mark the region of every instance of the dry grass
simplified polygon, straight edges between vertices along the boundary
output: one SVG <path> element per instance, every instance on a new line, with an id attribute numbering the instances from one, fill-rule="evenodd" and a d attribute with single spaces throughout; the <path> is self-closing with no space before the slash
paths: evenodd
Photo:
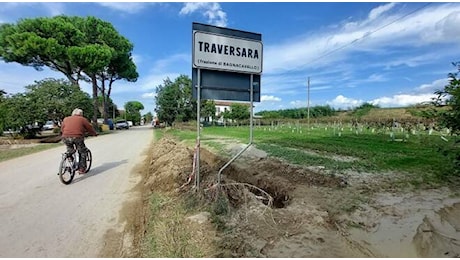
<path id="1" fill-rule="evenodd" d="M 191 215 L 194 210 L 187 208 L 184 198 L 176 198 L 164 196 L 160 194 L 152 194 L 150 202 L 150 217 L 149 224 L 143 250 L 144 252 L 142 257 L 155 258 L 194 258 L 213 257 L 216 251 L 213 244 L 215 234 L 210 223 L 199 224 L 186 219 Z"/>
<path id="2" fill-rule="evenodd" d="M 215 234 L 215 228 L 210 220 L 200 224 L 193 222 L 187 218 L 205 210 L 203 205 L 197 197 L 197 194 L 191 191 L 184 193 L 179 193 L 179 187 L 185 182 L 187 177 L 192 172 L 192 159 L 193 155 L 187 147 L 169 138 L 163 138 L 155 143 L 155 147 L 150 156 L 150 162 L 148 166 L 148 172 L 144 184 L 147 190 L 151 192 L 149 196 L 147 233 L 144 238 L 142 257 L 181 258 L 213 257 L 217 251 L 214 244 Z"/>

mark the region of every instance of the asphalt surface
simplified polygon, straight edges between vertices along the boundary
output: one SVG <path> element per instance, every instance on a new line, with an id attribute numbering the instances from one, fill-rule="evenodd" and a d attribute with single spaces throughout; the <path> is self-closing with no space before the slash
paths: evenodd
<path id="1" fill-rule="evenodd" d="M 122 230 L 124 226 L 119 219 L 120 211 L 124 202 L 135 196 L 132 188 L 140 181 L 141 177 L 133 172 L 134 167 L 139 164 L 146 158 L 147 150 L 153 138 L 153 131 L 151 127 L 134 127 L 128 130 L 118 130 L 111 134 L 87 138 L 85 142 L 88 148 L 92 150 L 93 164 L 90 172 L 85 175 L 76 176 L 71 185 L 65 185 L 60 182 L 57 173 L 61 155 L 65 150 L 65 144 L 60 147 L 6 161 L 0 163 L 0 257 L 51 257 L 55 258 L 68 257 L 97 257 L 103 247 L 104 235 L 108 229 Z"/>

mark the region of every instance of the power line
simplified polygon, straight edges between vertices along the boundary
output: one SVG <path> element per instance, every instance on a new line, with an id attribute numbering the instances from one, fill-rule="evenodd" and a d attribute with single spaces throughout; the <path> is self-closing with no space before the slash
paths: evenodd
<path id="1" fill-rule="evenodd" d="M 343 49 L 356 43 L 367 37 L 403 19 L 425 8 L 431 4 L 433 3 L 428 3 L 424 5 L 400 17 L 394 20 L 389 23 L 382 26 L 372 31 L 365 34 L 361 37 L 354 40 L 342 46 L 332 50 L 314 59 L 307 63 L 312 63 L 321 59 L 331 54 Z M 292 69 L 282 73 L 284 74 L 288 73 L 290 71 L 299 70 L 297 69 Z M 304 68 L 305 65 L 300 66 Z"/>

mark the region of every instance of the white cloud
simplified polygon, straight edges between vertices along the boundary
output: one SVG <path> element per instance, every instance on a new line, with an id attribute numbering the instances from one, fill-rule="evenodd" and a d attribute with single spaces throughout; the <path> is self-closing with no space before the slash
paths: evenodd
<path id="1" fill-rule="evenodd" d="M 370 19 L 368 20 L 373 20 L 379 17 L 384 13 L 388 11 L 393 8 L 396 4 L 397 3 L 388 3 L 390 4 L 383 5 L 373 9 L 369 14 L 368 18 Z"/>
<path id="2" fill-rule="evenodd" d="M 446 78 L 442 79 L 440 79 L 436 80 L 429 84 L 424 84 L 417 88 L 418 91 L 426 93 L 427 92 L 434 93 L 434 91 L 443 89 L 449 82 L 450 81 Z"/>
<path id="3" fill-rule="evenodd" d="M 317 68 L 341 61 L 355 52 L 370 52 L 375 55 L 381 55 L 387 59 L 388 55 L 387 49 L 397 46 L 401 46 L 411 48 L 425 46 L 440 43 L 453 43 L 458 42 L 460 35 L 460 3 L 448 3 L 427 7 L 403 19 L 396 20 L 409 12 L 405 9 L 397 10 L 393 4 L 386 4 L 372 10 L 367 19 L 348 22 L 338 27 L 332 27 L 315 34 L 311 32 L 300 38 L 292 39 L 284 43 L 264 46 L 264 73 L 283 73 L 287 70 L 304 70 L 308 68 Z M 422 56 L 425 60 L 418 60 L 418 63 L 425 62 L 433 62 L 430 58 L 440 50 L 435 48 Z M 387 11 L 392 9 L 391 15 Z M 449 50 L 447 45 L 445 51 Z"/>
<path id="4" fill-rule="evenodd" d="M 398 94 L 400 95 L 395 95 L 391 97 L 383 97 L 370 101 L 369 103 L 380 106 L 381 107 L 404 107 L 417 104 L 420 103 L 432 101 L 432 97 L 433 98 L 437 96 L 433 94 L 420 94 L 416 95 L 402 94 Z"/>
<path id="5" fill-rule="evenodd" d="M 451 13 L 437 23 L 436 22 L 435 28 L 436 30 L 434 36 L 440 39 L 451 39 L 451 41 L 458 41 L 460 38 L 460 30 L 458 24 L 460 24 L 460 11 L 456 11 Z"/>
<path id="6" fill-rule="evenodd" d="M 326 104 L 330 105 L 331 107 L 344 109 L 356 107 L 360 105 L 365 102 L 363 100 L 359 100 L 351 98 L 348 98 L 342 95 L 340 95 L 331 101 L 327 101 Z"/>
<path id="7" fill-rule="evenodd" d="M 223 11 L 219 3 L 203 2 L 192 2 L 190 3 L 185 3 L 183 7 L 178 14 L 182 15 L 186 15 L 191 14 L 195 12 L 201 12 L 203 16 L 207 17 L 207 23 L 222 27 L 227 27 L 227 14 Z"/>
<path id="8" fill-rule="evenodd" d="M 261 98 L 261 102 L 271 101 L 272 102 L 280 102 L 282 99 L 281 98 L 270 95 L 262 95 Z"/>
<path id="9" fill-rule="evenodd" d="M 425 102 L 430 102 L 436 95 L 429 93 L 423 94 L 399 94 L 388 97 L 384 96 L 372 100 L 366 101 L 359 99 L 350 98 L 340 95 L 331 101 L 327 101 L 326 103 L 331 106 L 335 108 L 345 109 L 358 107 L 359 106 L 366 102 L 375 105 L 382 107 L 405 107 Z"/>
<path id="10" fill-rule="evenodd" d="M 112 9 L 116 11 L 128 13 L 130 14 L 134 14 L 139 12 L 143 10 L 149 5 L 152 3 L 138 2 L 97 2 L 99 5 Z"/>
<path id="11" fill-rule="evenodd" d="M 185 3 L 182 9 L 181 9 L 179 14 L 181 15 L 185 15 L 193 13 L 198 10 L 204 8 L 208 5 L 208 3 L 202 2 L 188 2 L 190 3 Z"/>
<path id="12" fill-rule="evenodd" d="M 137 66 L 143 62 L 143 57 L 140 55 L 133 54 L 132 57 L 133 62 L 137 65 Z"/>
<path id="13" fill-rule="evenodd" d="M 307 107 L 307 101 L 305 100 L 301 101 L 303 100 L 294 100 L 296 101 L 292 101 L 288 104 L 291 104 L 289 105 L 296 108 L 303 107 Z"/>
<path id="14" fill-rule="evenodd" d="M 145 99 L 151 99 L 156 97 L 156 92 L 148 92 L 150 93 L 146 93 L 142 94 L 142 95 L 141 97 Z"/>

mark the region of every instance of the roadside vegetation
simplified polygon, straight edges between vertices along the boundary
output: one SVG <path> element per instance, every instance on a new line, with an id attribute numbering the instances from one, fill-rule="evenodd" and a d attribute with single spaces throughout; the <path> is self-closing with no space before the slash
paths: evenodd
<path id="1" fill-rule="evenodd" d="M 56 147 L 61 146 L 63 145 L 61 144 L 41 144 L 36 146 L 30 147 L 19 148 L 13 149 L 8 149 L 0 150 L 0 162 L 19 157 L 38 152 Z"/>

